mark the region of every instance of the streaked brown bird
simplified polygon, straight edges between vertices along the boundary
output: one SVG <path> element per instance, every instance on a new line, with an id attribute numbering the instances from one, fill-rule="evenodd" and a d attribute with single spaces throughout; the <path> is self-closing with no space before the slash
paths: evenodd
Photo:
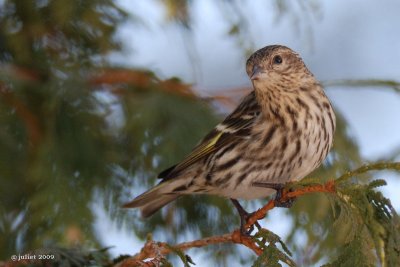
<path id="1" fill-rule="evenodd" d="M 123 207 L 140 208 L 143 217 L 148 217 L 165 205 L 181 196 L 191 194 L 211 194 L 230 198 L 240 213 L 242 230 L 247 214 L 236 199 L 254 199 L 267 197 L 274 192 L 270 185 L 284 183 L 301 179 L 318 167 L 327 155 L 332 145 L 335 128 L 335 115 L 330 102 L 319 83 L 305 65 L 299 55 L 287 47 L 279 45 L 273 45 L 262 48 L 251 55 L 246 64 L 246 71 L 252 82 L 254 90 L 244 98 L 237 108 L 221 123 L 216 126 L 192 151 L 184 160 L 160 173 L 161 183 L 132 200 Z"/>

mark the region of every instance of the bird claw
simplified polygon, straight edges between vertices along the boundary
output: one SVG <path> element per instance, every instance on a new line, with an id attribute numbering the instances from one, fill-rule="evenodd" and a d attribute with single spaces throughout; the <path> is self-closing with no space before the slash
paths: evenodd
<path id="1" fill-rule="evenodd" d="M 249 229 L 247 231 L 245 227 L 249 218 L 251 218 L 253 216 L 254 212 L 250 213 L 247 213 L 247 211 L 243 219 L 241 216 L 241 225 L 240 230 L 241 228 L 241 234 L 243 235 L 250 236 L 254 229 L 254 226 L 256 226 L 259 231 L 261 228 L 260 224 L 259 224 L 257 220 L 254 224 L 250 225 Z"/>
<path id="2" fill-rule="evenodd" d="M 251 225 L 247 231 L 246 226 L 246 225 L 249 218 L 251 218 L 254 213 L 255 212 L 249 213 L 240 205 L 240 203 L 235 199 L 231 199 L 232 202 L 238 211 L 238 212 L 240 216 L 240 233 L 245 236 L 250 236 L 254 229 L 254 225 L 255 226 L 259 229 L 261 229 L 261 227 L 258 222 L 256 222 L 252 225 Z"/>
<path id="3" fill-rule="evenodd" d="M 268 188 L 276 190 L 276 195 L 274 201 L 274 205 L 277 207 L 288 208 L 292 207 L 293 204 L 296 198 L 295 197 L 291 197 L 291 198 L 285 196 L 285 184 L 281 183 L 267 183 L 257 182 L 252 184 L 255 185 L 253 186 Z"/>
<path id="4" fill-rule="evenodd" d="M 287 208 L 291 208 L 296 199 L 295 197 L 290 198 L 286 198 L 284 199 L 275 197 L 274 204 L 276 207 Z"/>
<path id="5" fill-rule="evenodd" d="M 257 182 L 252 184 L 254 186 L 268 188 L 276 190 L 276 195 L 274 201 L 274 206 L 279 207 L 287 208 L 291 208 L 296 198 L 294 197 L 285 197 L 285 184 L 281 183 L 267 183 Z M 247 221 L 251 218 L 254 213 L 248 213 L 240 204 L 236 199 L 230 199 L 238 211 L 241 221 L 240 226 L 240 230 L 241 234 L 246 236 L 250 236 L 251 232 L 253 232 L 255 225 L 259 230 L 261 227 L 257 221 L 252 225 L 251 225 L 247 231 L 246 227 Z"/>

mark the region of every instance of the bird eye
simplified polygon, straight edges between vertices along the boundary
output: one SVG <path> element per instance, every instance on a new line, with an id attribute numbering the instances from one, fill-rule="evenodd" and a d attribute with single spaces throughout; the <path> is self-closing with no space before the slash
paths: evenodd
<path id="1" fill-rule="evenodd" d="M 273 60 L 274 64 L 281 64 L 282 62 L 282 57 L 278 55 L 274 57 Z"/>

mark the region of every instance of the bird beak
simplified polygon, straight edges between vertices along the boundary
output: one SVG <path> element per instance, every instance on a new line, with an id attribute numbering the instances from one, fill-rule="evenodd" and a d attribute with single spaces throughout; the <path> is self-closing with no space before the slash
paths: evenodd
<path id="1" fill-rule="evenodd" d="M 250 77 L 250 78 L 252 81 L 261 79 L 262 74 L 264 74 L 265 73 L 261 67 L 259 66 L 254 66 L 253 69 L 253 71 Z"/>

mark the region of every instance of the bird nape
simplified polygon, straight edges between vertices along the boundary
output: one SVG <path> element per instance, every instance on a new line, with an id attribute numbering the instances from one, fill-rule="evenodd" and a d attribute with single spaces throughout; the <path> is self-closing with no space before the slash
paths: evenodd
<path id="1" fill-rule="evenodd" d="M 245 232 L 244 226 L 249 214 L 242 208 L 237 199 L 255 199 L 269 196 L 284 183 L 301 179 L 318 167 L 327 155 L 332 145 L 335 128 L 335 115 L 330 102 L 319 83 L 305 65 L 299 55 L 287 47 L 279 45 L 265 46 L 251 55 L 246 64 L 246 71 L 252 83 L 254 90 L 245 97 L 235 110 L 205 136 L 203 140 L 180 163 L 160 173 L 161 183 L 123 206 L 129 208 L 140 208 L 143 217 L 148 217 L 168 203 L 183 195 L 194 194 L 212 194 L 232 199 L 241 217 L 241 231 Z"/>

